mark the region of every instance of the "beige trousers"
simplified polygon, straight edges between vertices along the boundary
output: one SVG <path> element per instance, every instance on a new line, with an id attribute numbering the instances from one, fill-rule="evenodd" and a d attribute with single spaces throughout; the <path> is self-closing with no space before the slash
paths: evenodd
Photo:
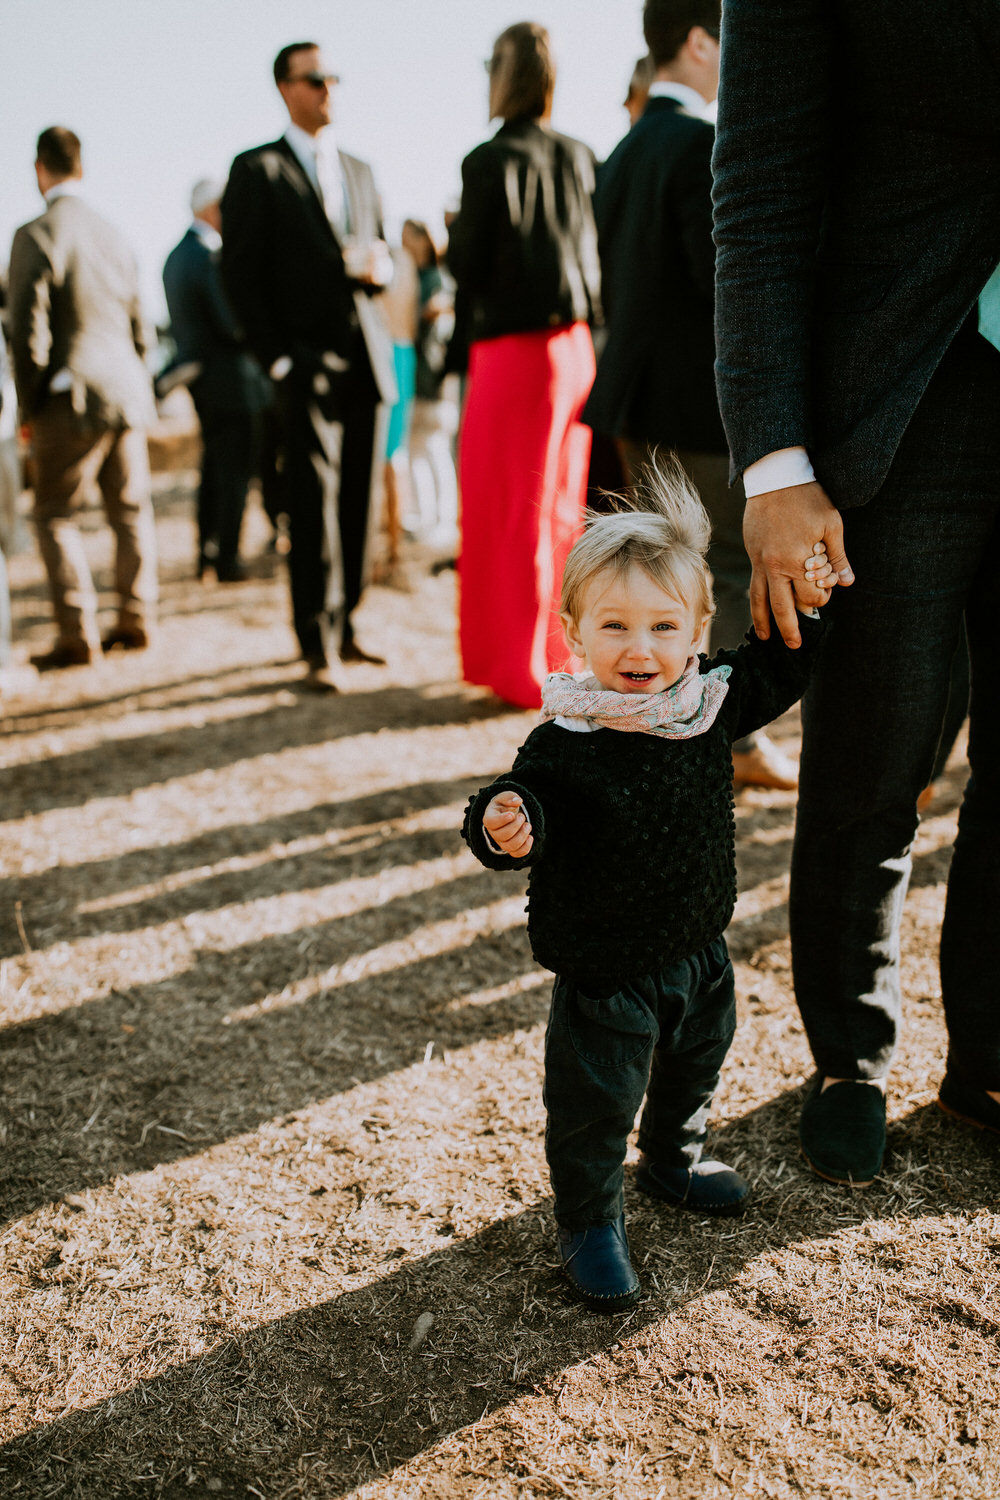
<path id="1" fill-rule="evenodd" d="M 150 626 L 153 622 L 157 597 L 156 549 L 146 434 L 134 429 L 82 428 L 66 397 L 54 397 L 32 422 L 32 441 L 36 475 L 34 515 L 42 558 L 47 572 L 60 644 L 82 642 L 98 648 L 97 597 L 75 516 L 96 483 L 116 541 L 115 576 L 120 626 Z"/>

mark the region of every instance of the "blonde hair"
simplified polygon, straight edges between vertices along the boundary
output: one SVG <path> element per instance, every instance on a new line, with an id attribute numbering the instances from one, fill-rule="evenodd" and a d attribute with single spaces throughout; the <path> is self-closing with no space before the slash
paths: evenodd
<path id="1" fill-rule="evenodd" d="M 606 496 L 616 507 L 610 515 L 588 512 L 583 533 L 568 556 L 563 575 L 561 611 L 578 623 L 587 586 L 600 574 L 610 572 L 617 578 L 638 566 L 656 583 L 699 615 L 711 618 L 715 611 L 711 576 L 705 559 L 711 535 L 710 520 L 701 500 L 674 454 L 662 458 L 655 452 L 628 494 Z"/>

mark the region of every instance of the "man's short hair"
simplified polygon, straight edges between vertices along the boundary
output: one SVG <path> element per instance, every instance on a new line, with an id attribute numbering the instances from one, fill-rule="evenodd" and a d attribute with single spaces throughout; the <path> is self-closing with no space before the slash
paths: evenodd
<path id="1" fill-rule="evenodd" d="M 82 169 L 81 143 L 77 135 L 67 127 L 51 126 L 42 131 L 38 138 L 36 148 L 36 161 L 52 175 L 58 177 L 71 177 L 79 174 Z"/>
<path id="2" fill-rule="evenodd" d="M 544 114 L 554 90 L 555 68 L 547 30 L 537 23 L 523 22 L 508 27 L 495 41 L 491 62 L 491 81 L 496 84 L 494 113 L 506 121 L 522 117 L 537 118 Z"/>
<path id="3" fill-rule="evenodd" d="M 275 84 L 279 85 L 290 77 L 290 64 L 292 56 L 299 51 L 310 50 L 318 50 L 319 44 L 312 41 L 301 41 L 286 45 L 281 49 L 274 60 L 273 71 Z"/>
<path id="4" fill-rule="evenodd" d="M 643 33 L 656 68 L 667 65 L 675 59 L 693 27 L 699 26 L 718 39 L 721 25 L 721 0 L 645 0 L 643 15 Z"/>

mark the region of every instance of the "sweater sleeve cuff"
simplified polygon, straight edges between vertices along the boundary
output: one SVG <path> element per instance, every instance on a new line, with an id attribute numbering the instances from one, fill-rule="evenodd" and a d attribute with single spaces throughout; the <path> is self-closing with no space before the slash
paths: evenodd
<path id="1" fill-rule="evenodd" d="M 499 781 L 473 796 L 467 806 L 462 833 L 476 858 L 488 868 L 503 870 L 524 868 L 530 866 L 538 856 L 544 839 L 544 815 L 538 799 L 522 785 L 515 782 Z M 499 850 L 486 833 L 483 824 L 483 816 L 492 798 L 504 791 L 514 791 L 521 798 L 531 826 L 532 847 L 528 854 L 520 858 L 511 856 Z"/>
<path id="2" fill-rule="evenodd" d="M 815 474 L 806 449 L 799 445 L 778 450 L 763 457 L 747 467 L 743 475 L 744 489 L 748 499 L 770 492 L 816 481 Z"/>

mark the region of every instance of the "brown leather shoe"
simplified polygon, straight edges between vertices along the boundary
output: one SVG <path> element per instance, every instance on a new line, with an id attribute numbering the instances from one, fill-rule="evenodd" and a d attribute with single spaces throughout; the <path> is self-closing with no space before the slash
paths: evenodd
<path id="1" fill-rule="evenodd" d="M 759 735 L 753 750 L 733 753 L 733 778 L 735 787 L 750 786 L 773 789 L 796 790 L 798 786 L 798 768 L 767 736 Z"/>
<path id="2" fill-rule="evenodd" d="M 379 655 L 365 651 L 354 639 L 343 643 L 340 654 L 342 662 L 352 664 L 366 664 L 378 666 L 386 666 L 386 659 Z"/>
<path id="3" fill-rule="evenodd" d="M 119 625 L 102 638 L 102 651 L 106 653 L 117 651 L 139 651 L 147 649 L 151 643 L 151 633 L 146 627 L 139 625 Z"/>
<path id="4" fill-rule="evenodd" d="M 344 691 L 343 675 L 338 663 L 326 663 L 314 662 L 308 664 L 305 676 L 302 681 L 302 686 L 308 691 L 321 694 L 335 694 Z"/>
<path id="5" fill-rule="evenodd" d="M 73 667 L 91 665 L 97 653 L 86 640 L 79 641 L 59 641 L 49 651 L 30 656 L 30 661 L 39 673 Z"/>

